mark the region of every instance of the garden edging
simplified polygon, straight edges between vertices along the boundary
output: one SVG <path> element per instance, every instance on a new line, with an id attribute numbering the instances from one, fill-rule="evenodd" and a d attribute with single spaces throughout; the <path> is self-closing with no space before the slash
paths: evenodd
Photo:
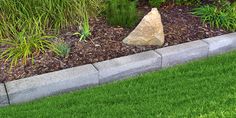
<path id="1" fill-rule="evenodd" d="M 0 83 L 0 108 L 2 106 L 6 106 L 7 105 L 9 100 L 8 99 L 5 87 L 6 86 L 2 83 Z"/>
<path id="2" fill-rule="evenodd" d="M 65 92 L 90 86 L 104 83 L 116 80 L 123 79 L 127 77 L 152 70 L 156 70 L 183 63 L 193 60 L 206 57 L 217 54 L 223 53 L 231 50 L 236 49 L 236 32 L 228 34 L 211 38 L 200 40 L 190 42 L 173 46 L 163 48 L 149 51 L 127 56 L 105 61 L 92 64 L 85 65 L 63 70 L 40 75 L 35 76 L 18 80 L 8 82 L 0 84 L 0 106 L 4 106 L 8 104 L 13 104 L 25 102 L 63 92 Z"/>
<path id="3" fill-rule="evenodd" d="M 161 56 L 154 51 L 146 51 L 148 52 L 143 52 L 136 54 L 128 56 L 117 58 L 114 59 L 101 62 L 100 62 L 93 64 L 97 69 L 99 72 L 99 83 L 105 83 L 111 81 L 112 81 L 123 78 L 123 77 L 135 75 L 136 73 L 143 72 L 151 70 L 160 69 L 161 67 Z"/>

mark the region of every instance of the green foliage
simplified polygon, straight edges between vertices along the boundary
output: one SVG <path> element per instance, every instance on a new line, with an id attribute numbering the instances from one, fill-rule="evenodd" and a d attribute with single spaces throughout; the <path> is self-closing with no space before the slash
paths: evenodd
<path id="1" fill-rule="evenodd" d="M 85 40 L 91 35 L 89 23 L 89 19 L 87 14 L 85 13 L 83 17 L 83 21 L 81 26 L 80 24 L 81 28 L 80 31 L 73 34 L 74 35 L 79 35 L 80 37 L 80 41 L 84 41 Z"/>
<path id="2" fill-rule="evenodd" d="M 136 1 L 124 0 L 108 0 L 107 3 L 107 8 L 105 14 L 106 12 L 106 17 L 108 21 L 108 23 L 114 26 L 118 26 L 127 27 L 129 28 L 134 26 L 137 22 L 138 21 Z"/>
<path id="3" fill-rule="evenodd" d="M 149 0 L 149 4 L 153 7 L 158 7 L 158 9 L 161 5 L 162 4 L 166 2 L 166 0 Z"/>
<path id="4" fill-rule="evenodd" d="M 91 35 L 90 29 L 88 16 L 86 15 L 85 14 L 82 26 L 81 37 L 80 36 L 80 41 L 83 40 L 87 40 L 85 39 Z"/>
<path id="5" fill-rule="evenodd" d="M 54 46 L 46 39 L 53 38 L 53 36 L 45 36 L 43 35 L 41 30 L 39 30 L 37 25 L 36 25 L 33 27 L 29 28 L 29 31 L 22 30 L 21 32 L 18 32 L 15 28 L 14 26 L 9 27 L 10 29 L 11 38 L 4 39 L 0 40 L 0 43 L 8 48 L 4 49 L 6 50 L 1 51 L 0 59 L 5 59 L 6 63 L 8 61 L 10 61 L 11 65 L 11 68 L 16 65 L 17 65 L 18 61 L 18 60 L 22 59 L 23 63 L 26 64 L 28 58 L 31 57 L 32 62 L 32 64 L 34 60 L 33 56 L 36 54 L 38 54 L 41 52 L 45 52 L 47 48 L 48 49 L 52 49 Z"/>
<path id="6" fill-rule="evenodd" d="M 233 5 L 229 5 L 222 7 L 224 8 L 218 8 L 220 7 L 207 5 L 199 8 L 194 9 L 194 10 L 193 14 L 200 17 L 204 23 L 209 23 L 211 27 L 222 28 L 226 29 L 230 31 L 236 31 L 236 7 Z"/>
<path id="7" fill-rule="evenodd" d="M 5 52 L 1 56 L 1 58 L 6 58 L 6 60 L 12 60 L 12 64 L 16 64 L 18 59 L 19 61 L 22 57 L 25 62 L 29 56 L 33 57 L 34 52 L 43 52 L 50 47 L 51 43 L 49 40 L 45 40 L 48 34 L 56 34 L 63 28 L 73 25 L 80 25 L 83 21 L 83 34 L 86 38 L 90 34 L 89 29 L 89 25 L 87 19 L 92 16 L 96 16 L 104 7 L 103 0 L 0 0 L 0 37 L 1 45 L 7 45 L 5 50 L 1 50 L 1 52 Z M 86 21 L 83 19 L 86 13 Z"/>
<path id="8" fill-rule="evenodd" d="M 18 28 L 22 29 L 24 25 L 29 25 L 34 18 L 40 20 L 41 26 L 44 30 L 61 30 L 59 29 L 70 25 L 75 25 L 79 23 L 82 19 L 85 11 L 87 12 L 89 16 L 94 16 L 98 14 L 101 10 L 102 8 L 102 1 L 104 0 L 1 0 L 0 3 L 0 14 L 2 18 L 0 21 L 4 20 L 5 22 L 9 24 L 13 24 L 17 22 L 19 22 L 20 26 L 15 26 Z M 0 29 L 0 32 L 2 32 L 2 29 Z M 26 23 L 24 22 L 27 21 Z"/>
<path id="9" fill-rule="evenodd" d="M 59 42 L 55 44 L 55 50 L 56 54 L 57 54 L 61 57 L 68 57 L 71 49 L 69 45 L 63 42 Z"/>

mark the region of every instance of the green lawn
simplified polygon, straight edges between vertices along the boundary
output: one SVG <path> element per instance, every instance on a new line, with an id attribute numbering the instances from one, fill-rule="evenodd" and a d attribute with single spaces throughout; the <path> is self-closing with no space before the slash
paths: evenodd
<path id="1" fill-rule="evenodd" d="M 136 117 L 144 118 L 149 117 L 181 117 L 179 118 L 188 117 L 232 117 L 236 117 L 236 52 L 233 52 L 212 58 L 199 61 L 192 62 L 185 65 L 178 66 L 170 69 L 166 69 L 158 72 L 149 73 L 127 80 L 101 86 L 78 91 L 63 95 L 50 97 L 29 103 L 0 108 L 0 118 L 11 117 L 21 118 L 32 117 L 52 118 L 53 117 L 57 118 L 61 117 L 65 118 L 78 117 L 98 117 L 102 118 L 119 117 Z"/>

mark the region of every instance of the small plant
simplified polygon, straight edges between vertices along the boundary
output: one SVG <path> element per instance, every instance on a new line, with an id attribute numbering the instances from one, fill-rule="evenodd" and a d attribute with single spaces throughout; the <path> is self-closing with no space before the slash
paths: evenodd
<path id="1" fill-rule="evenodd" d="M 83 20 L 82 30 L 81 31 L 80 41 L 83 41 L 87 39 L 91 34 L 89 26 L 89 20 L 87 17 L 84 22 Z"/>
<path id="2" fill-rule="evenodd" d="M 136 4 L 137 4 L 136 1 L 128 0 L 108 0 L 107 2 L 106 17 L 109 24 L 115 26 L 120 26 L 128 28 L 132 27 L 136 24 L 138 20 Z"/>
<path id="3" fill-rule="evenodd" d="M 80 7 L 82 14 L 82 24 L 79 26 L 81 27 L 79 32 L 74 33 L 74 35 L 79 35 L 80 37 L 80 41 L 84 41 L 85 40 L 91 35 L 89 23 L 89 17 L 88 13 L 86 9 L 86 3 L 85 1 L 81 1 L 80 5 L 81 3 L 81 9 Z"/>
<path id="4" fill-rule="evenodd" d="M 6 63 L 8 61 L 10 61 L 10 68 L 13 68 L 11 67 L 16 66 L 19 60 L 22 60 L 23 64 L 26 64 L 29 57 L 31 57 L 31 60 L 33 64 L 34 62 L 34 56 L 42 52 L 42 53 L 46 51 L 46 49 L 54 48 L 50 41 L 49 41 L 46 39 L 53 38 L 53 36 L 43 36 L 42 32 L 39 31 L 33 28 L 31 32 L 27 32 L 24 30 L 20 32 L 16 31 L 16 30 L 12 25 L 11 30 L 12 31 L 11 34 L 13 39 L 2 39 L 1 38 L 0 43 L 6 46 L 7 47 L 6 49 L 1 51 L 0 59 L 5 59 Z"/>
<path id="5" fill-rule="evenodd" d="M 67 43 L 61 42 L 57 42 L 59 43 L 55 43 L 55 48 L 54 52 L 61 57 L 68 57 L 71 49 L 69 45 Z"/>
<path id="6" fill-rule="evenodd" d="M 72 35 L 79 35 L 80 37 L 80 41 L 84 41 L 85 40 L 91 35 L 89 23 L 89 19 L 87 14 L 86 13 L 85 11 L 85 15 L 83 17 L 83 21 L 81 27 L 80 31 L 81 29 L 81 31 L 75 33 Z"/>
<path id="7" fill-rule="evenodd" d="M 87 38 L 91 35 L 89 23 L 89 19 L 87 14 L 85 12 L 85 15 L 83 19 L 82 31 L 80 39 L 80 41 L 85 40 L 87 39 L 85 38 Z"/>
<path id="8" fill-rule="evenodd" d="M 194 9 L 194 10 L 193 14 L 200 17 L 204 23 L 209 23 L 211 27 L 222 28 L 232 31 L 236 31 L 236 10 L 234 6 L 235 5 L 224 6 L 226 7 L 221 8 L 214 6 L 207 5 L 199 8 Z"/>

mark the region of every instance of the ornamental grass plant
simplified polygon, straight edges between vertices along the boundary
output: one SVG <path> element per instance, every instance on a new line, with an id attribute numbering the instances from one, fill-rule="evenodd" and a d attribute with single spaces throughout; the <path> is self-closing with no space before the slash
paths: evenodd
<path id="1" fill-rule="evenodd" d="M 35 53 L 45 52 L 45 50 L 53 46 L 52 42 L 48 39 L 53 37 L 51 35 L 55 36 L 59 33 L 61 29 L 65 28 L 68 26 L 77 26 L 81 25 L 85 18 L 84 17 L 88 18 L 95 16 L 102 10 L 103 6 L 103 0 L 1 0 L 0 3 L 0 45 L 6 47 L 0 49 L 1 54 L 0 59 L 4 59 L 7 61 L 11 61 L 11 65 L 17 64 L 17 61 L 21 59 L 26 63 L 27 57 L 33 57 Z"/>
<path id="2" fill-rule="evenodd" d="M 205 5 L 198 8 L 195 8 L 193 14 L 200 17 L 203 22 L 203 23 L 208 24 L 212 27 L 225 29 L 234 32 L 232 31 L 236 31 L 236 2 L 231 4 L 232 3 L 223 4 L 216 6 L 218 5 Z"/>

